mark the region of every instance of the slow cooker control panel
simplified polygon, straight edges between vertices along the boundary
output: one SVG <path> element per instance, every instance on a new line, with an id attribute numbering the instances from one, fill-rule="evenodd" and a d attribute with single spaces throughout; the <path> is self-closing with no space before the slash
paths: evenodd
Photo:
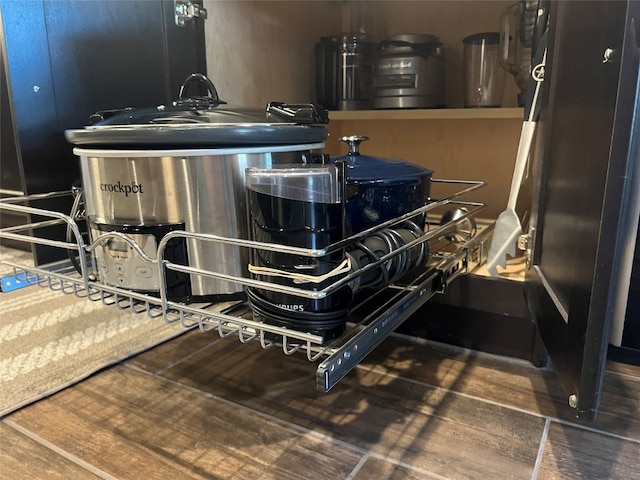
<path id="1" fill-rule="evenodd" d="M 160 287 L 159 273 L 157 267 L 144 260 L 133 248 L 130 244 L 125 241 L 116 239 L 109 239 L 95 250 L 96 266 L 100 280 L 109 285 L 141 291 L 158 291 Z M 157 244 L 155 236 L 151 234 L 128 234 L 142 249 L 145 254 L 152 258 L 156 258 Z"/>

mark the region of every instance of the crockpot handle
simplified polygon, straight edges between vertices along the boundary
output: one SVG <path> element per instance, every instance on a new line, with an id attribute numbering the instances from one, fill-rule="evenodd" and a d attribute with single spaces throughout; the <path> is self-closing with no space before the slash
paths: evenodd
<path id="1" fill-rule="evenodd" d="M 289 104 L 281 102 L 269 102 L 266 108 L 266 115 L 267 119 L 273 119 L 301 124 L 329 124 L 328 110 L 316 104 Z"/>
<path id="2" fill-rule="evenodd" d="M 200 73 L 193 73 L 185 80 L 180 89 L 178 99 L 174 104 L 192 106 L 198 108 L 216 106 L 227 103 L 219 98 L 217 91 L 213 83 L 204 75 Z M 194 96 L 186 97 L 188 90 L 194 83 L 199 83 L 204 84 L 208 92 L 209 96 Z"/>
<path id="3" fill-rule="evenodd" d="M 113 109 L 97 111 L 89 117 L 89 124 L 94 125 L 107 119 L 113 116 L 130 112 L 131 112 L 135 109 L 131 107 L 128 107 L 120 109 Z"/>
<path id="4" fill-rule="evenodd" d="M 348 145 L 349 149 L 348 155 L 359 155 L 359 145 L 364 141 L 370 140 L 368 136 L 351 135 L 353 136 L 344 136 L 339 139 L 344 142 Z"/>

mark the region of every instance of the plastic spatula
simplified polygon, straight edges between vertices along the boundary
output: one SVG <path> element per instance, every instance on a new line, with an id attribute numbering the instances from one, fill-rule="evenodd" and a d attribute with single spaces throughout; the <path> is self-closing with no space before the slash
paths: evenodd
<path id="1" fill-rule="evenodd" d="M 530 121 L 524 121 L 520 139 L 507 207 L 499 216 L 496 222 L 487 259 L 487 269 L 492 276 L 498 276 L 497 266 L 506 267 L 506 255 L 515 256 L 516 244 L 518 239 L 522 232 L 520 220 L 515 210 L 517 200 L 528 158 L 532 141 L 537 123 Z"/>
<path id="2" fill-rule="evenodd" d="M 522 233 L 522 227 L 518 216 L 515 210 L 521 184 L 531 148 L 533 138 L 536 128 L 537 117 L 539 110 L 539 95 L 544 76 L 544 66 L 546 59 L 546 32 L 541 39 L 537 51 L 536 59 L 529 84 L 525 114 L 515 164 L 508 201 L 506 209 L 499 216 L 496 222 L 487 259 L 487 269 L 492 276 L 498 276 L 497 266 L 506 267 L 506 255 L 515 256 L 516 244 L 519 237 Z"/>

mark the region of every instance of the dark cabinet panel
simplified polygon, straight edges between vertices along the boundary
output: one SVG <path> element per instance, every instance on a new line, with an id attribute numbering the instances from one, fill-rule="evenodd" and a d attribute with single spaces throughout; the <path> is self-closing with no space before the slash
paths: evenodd
<path id="1" fill-rule="evenodd" d="M 527 299 L 555 368 L 569 394 L 569 402 L 581 417 L 592 418 L 597 410 L 607 348 L 616 274 L 616 259 L 619 254 L 618 241 L 623 228 L 621 212 L 625 206 L 630 169 L 637 160 L 630 155 L 633 136 L 631 131 L 637 103 L 638 56 L 634 30 L 638 19 L 638 2 L 604 1 L 552 2 L 550 17 L 549 57 L 545 76 L 547 106 L 542 109 L 536 160 L 536 185 L 533 224 L 535 231 L 532 268 L 528 277 Z"/>
<path id="2" fill-rule="evenodd" d="M 5 49 L 0 44 L 0 126 L 1 130 L 0 137 L 0 189 L 3 195 L 14 195 L 22 193 L 24 181 L 21 163 L 19 161 L 19 155 L 17 137 L 17 133 L 13 124 L 13 112 L 10 94 L 10 89 Z M 0 38 L 3 38 L 2 23 L 0 20 Z"/>
<path id="3" fill-rule="evenodd" d="M 189 74 L 196 72 L 206 73 L 203 19 L 179 27 L 175 24 L 173 0 L 122 0 L 109 2 L 64 0 L 19 2 L 10 0 L 0 0 L 4 30 L 2 38 L 7 63 L 8 81 L 5 94 L 12 102 L 12 117 L 6 125 L 3 117 L 3 146 L 6 138 L 15 138 L 14 161 L 3 162 L 10 170 L 11 185 L 15 185 L 21 168 L 24 174 L 21 190 L 28 194 L 68 189 L 80 178 L 78 165 L 70 145 L 64 139 L 64 130 L 86 125 L 90 114 L 98 110 L 127 107 L 146 107 L 170 102 L 177 97 L 180 86 Z M 39 264 L 53 259 L 39 254 Z M 16 132 L 10 136 L 9 127 Z"/>

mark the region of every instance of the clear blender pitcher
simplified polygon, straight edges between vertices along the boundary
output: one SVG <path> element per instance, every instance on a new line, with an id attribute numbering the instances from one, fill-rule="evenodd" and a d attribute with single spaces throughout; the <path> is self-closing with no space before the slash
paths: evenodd
<path id="1" fill-rule="evenodd" d="M 535 27 L 538 16 L 539 0 L 522 0 L 517 3 L 511 5 L 504 10 L 501 16 L 500 49 L 501 55 L 500 62 L 503 68 L 513 76 L 520 92 L 518 96 L 518 106 L 523 107 L 531 69 L 531 53 Z"/>
<path id="2" fill-rule="evenodd" d="M 505 72 L 500 63 L 500 52 L 499 48 L 500 36 L 499 32 L 486 32 L 467 36 L 463 39 L 464 49 L 463 53 L 464 61 L 463 70 L 464 74 L 463 83 L 463 99 L 465 108 L 493 108 L 501 106 L 503 91 Z"/>

